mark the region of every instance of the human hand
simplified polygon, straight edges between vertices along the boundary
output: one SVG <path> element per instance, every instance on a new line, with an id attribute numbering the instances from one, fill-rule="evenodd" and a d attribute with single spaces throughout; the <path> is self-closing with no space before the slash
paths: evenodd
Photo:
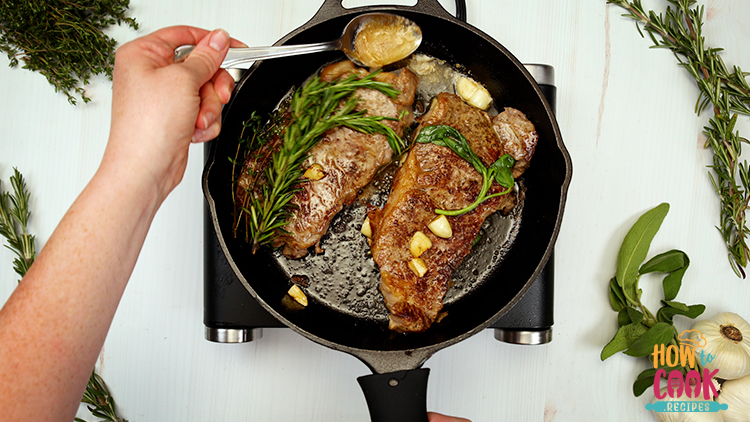
<path id="1" fill-rule="evenodd" d="M 133 177 L 143 175 L 156 185 L 159 200 L 163 200 L 182 178 L 186 165 L 190 142 L 203 142 L 214 138 L 220 133 L 221 106 L 229 101 L 234 85 L 232 77 L 219 67 L 230 46 L 242 46 L 241 42 L 231 39 L 224 30 L 209 31 L 185 26 L 177 26 L 163 29 L 125 44 L 117 50 L 113 80 L 112 119 L 110 137 L 103 161 L 104 166 L 114 165 Z M 174 64 L 174 49 L 186 43 L 197 46 L 183 63 Z"/>
<path id="2" fill-rule="evenodd" d="M 454 417 L 441 414 L 434 412 L 428 412 L 427 414 L 428 418 L 428 422 L 471 422 L 470 420 L 463 418 Z"/>

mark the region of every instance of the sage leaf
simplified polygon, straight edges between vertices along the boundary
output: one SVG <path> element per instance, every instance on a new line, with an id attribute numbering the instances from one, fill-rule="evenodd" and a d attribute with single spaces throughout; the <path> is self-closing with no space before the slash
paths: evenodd
<path id="1" fill-rule="evenodd" d="M 653 353 L 654 347 L 656 345 L 668 343 L 675 335 L 674 327 L 670 324 L 662 322 L 659 322 L 649 329 L 633 342 L 624 353 L 630 356 L 637 357 L 645 357 Z"/>
<path id="2" fill-rule="evenodd" d="M 622 289 L 617 283 L 616 279 L 613 277 L 610 281 L 610 303 L 614 311 L 619 312 L 627 306 L 627 301 L 623 294 Z"/>
<path id="3" fill-rule="evenodd" d="M 618 312 L 618 327 L 622 327 L 631 323 L 632 323 L 630 317 L 627 312 L 629 308 L 624 308 Z"/>
<path id="4" fill-rule="evenodd" d="M 643 321 L 643 313 L 642 313 L 634 308 L 630 307 L 627 308 L 627 313 L 632 323 L 639 323 Z"/>
<path id="5" fill-rule="evenodd" d="M 636 380 L 633 385 L 633 392 L 636 397 L 638 397 L 644 393 L 647 389 L 653 386 L 654 381 L 654 377 L 657 371 L 656 367 L 645 370 L 639 374 Z"/>
<path id="6" fill-rule="evenodd" d="M 666 305 L 675 308 L 684 312 L 690 311 L 687 305 L 683 303 L 674 301 L 661 301 Z"/>
<path id="7" fill-rule="evenodd" d="M 689 264 L 689 260 L 684 252 L 677 250 L 671 250 L 657 255 L 641 266 L 640 271 L 639 269 L 640 274 L 644 274 L 654 272 L 670 273 L 671 272 L 684 267 Z"/>
<path id="8" fill-rule="evenodd" d="M 674 315 L 681 315 L 689 318 L 694 319 L 703 314 L 705 310 L 705 305 L 700 304 L 687 306 L 687 310 L 682 309 L 668 305 L 668 302 L 662 301 L 665 306 L 659 309 L 656 316 L 658 321 L 672 324 Z"/>
<path id="9" fill-rule="evenodd" d="M 627 349 L 650 329 L 641 323 L 631 323 L 619 328 L 613 339 L 604 347 L 601 353 L 601 360 L 603 361 L 616 353 Z"/>
<path id="10" fill-rule="evenodd" d="M 665 300 L 673 300 L 677 295 L 681 287 L 682 279 L 690 263 L 688 256 L 683 251 L 677 250 L 670 250 L 654 257 L 640 267 L 639 273 L 644 274 L 654 272 L 668 273 L 663 280 L 663 288 Z"/>
<path id="11" fill-rule="evenodd" d="M 636 222 L 625 237 L 621 246 L 618 256 L 616 278 L 622 288 L 626 297 L 632 300 L 637 299 L 637 283 L 639 272 L 639 268 L 647 254 L 651 243 L 655 235 L 659 229 L 669 209 L 669 204 L 663 203 L 643 214 Z"/>

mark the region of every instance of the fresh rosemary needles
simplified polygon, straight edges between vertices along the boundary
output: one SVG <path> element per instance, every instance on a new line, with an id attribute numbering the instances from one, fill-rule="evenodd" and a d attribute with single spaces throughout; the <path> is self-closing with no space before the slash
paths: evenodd
<path id="1" fill-rule="evenodd" d="M 393 129 L 381 122 L 392 118 L 380 116 L 365 116 L 365 111 L 356 111 L 358 100 L 352 93 L 359 88 L 375 89 L 392 98 L 400 93 L 392 85 L 374 80 L 377 71 L 361 79 L 353 76 L 327 83 L 319 78 L 312 79 L 295 92 L 288 105 L 288 110 L 281 113 L 285 121 L 275 142 L 272 155 L 258 167 L 265 168 L 261 177 L 253 177 L 254 181 L 264 179 L 260 186 L 249 186 L 242 204 L 237 204 L 239 211 L 238 221 L 244 219 L 248 238 L 254 253 L 260 245 L 270 243 L 284 229 L 302 173 L 301 165 L 305 159 L 309 150 L 319 141 L 325 132 L 335 127 L 342 126 L 368 134 L 379 133 L 385 135 L 395 154 L 401 154 L 404 147 L 403 142 Z M 272 140 L 259 140 L 259 144 L 264 144 Z"/>
<path id="2" fill-rule="evenodd" d="M 608 0 L 608 2 L 622 7 L 628 11 L 624 16 L 634 19 L 639 32 L 643 35 L 640 25 L 646 30 L 656 47 L 667 48 L 673 52 L 679 62 L 694 78 L 700 91 L 695 110 L 699 114 L 710 106 L 714 113 L 703 132 L 706 136 L 706 146 L 713 149 L 713 164 L 709 166 L 714 172 L 708 175 L 721 201 L 720 220 L 718 228 L 727 246 L 730 265 L 737 275 L 744 278 L 750 255 L 746 215 L 750 204 L 750 169 L 746 161 L 740 162 L 741 144 L 749 142 L 735 131 L 738 114 L 750 116 L 750 87 L 746 78 L 750 73 L 744 72 L 736 65 L 730 73 L 719 54 L 723 49 L 707 47 L 702 32 L 704 10 L 703 6 L 694 8 L 696 0 L 668 0 L 671 5 L 663 15 L 644 10 L 640 0 Z"/>

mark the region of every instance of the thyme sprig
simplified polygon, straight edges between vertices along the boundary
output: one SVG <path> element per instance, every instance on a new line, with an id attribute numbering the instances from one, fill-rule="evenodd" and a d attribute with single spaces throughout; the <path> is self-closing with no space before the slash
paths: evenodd
<path id="1" fill-rule="evenodd" d="M 13 192 L 4 192 L 0 184 L 0 234 L 9 242 L 5 246 L 16 254 L 13 264 L 15 272 L 23 278 L 36 258 L 35 241 L 35 236 L 29 234 L 28 225 L 31 214 L 29 208 L 30 193 L 27 189 L 23 176 L 16 168 L 10 179 Z M 117 417 L 114 401 L 104 381 L 99 375 L 93 371 L 85 390 L 82 402 L 88 404 L 88 408 L 94 417 L 98 417 L 107 422 L 128 422 L 125 420 Z M 77 417 L 75 421 L 86 422 Z"/>
<path id="2" fill-rule="evenodd" d="M 298 190 L 303 172 L 301 166 L 310 150 L 321 138 L 324 133 L 332 128 L 342 126 L 368 134 L 379 133 L 385 135 L 396 156 L 403 152 L 404 143 L 392 128 L 382 123 L 383 120 L 396 120 L 385 116 L 365 116 L 366 110 L 355 111 L 359 100 L 352 93 L 359 88 L 375 89 L 393 98 L 400 93 L 393 86 L 374 79 L 378 72 L 374 72 L 358 80 L 356 75 L 330 82 L 324 81 L 317 77 L 310 80 L 294 93 L 289 104 L 288 112 L 283 113 L 288 124 L 283 128 L 277 148 L 264 172 L 265 179 L 261 186 L 249 186 L 245 199 L 247 203 L 239 209 L 246 219 L 253 253 L 260 245 L 269 243 L 281 233 L 293 205 L 291 201 Z"/>
<path id="3" fill-rule="evenodd" d="M 102 30 L 114 24 L 125 24 L 134 29 L 139 28 L 134 18 L 126 16 L 130 0 L 81 0 L 77 1 L 57 0 L 1 0 L 0 5 L 0 51 L 6 53 L 10 61 L 10 67 L 17 67 L 22 60 L 22 68 L 42 73 L 57 92 L 63 92 L 71 104 L 76 104 L 78 95 L 85 102 L 90 101 L 83 87 L 88 84 L 93 75 L 103 74 L 111 79 L 114 62 L 115 40 L 104 34 Z"/>
<path id="4" fill-rule="evenodd" d="M 719 230 L 727 246 L 730 265 L 737 275 L 744 278 L 750 252 L 747 239 L 750 232 L 747 225 L 746 216 L 750 201 L 750 169 L 746 161 L 740 162 L 741 146 L 749 141 L 734 130 L 739 114 L 750 115 L 750 86 L 747 81 L 748 74 L 735 65 L 730 73 L 719 54 L 723 49 L 707 47 L 702 31 L 704 10 L 703 6 L 692 8 L 696 0 L 668 0 L 674 8 L 668 6 L 664 15 L 644 10 L 640 0 L 609 0 L 608 2 L 624 8 L 629 12 L 623 15 L 635 20 L 639 32 L 642 37 L 641 24 L 651 38 L 655 47 L 671 49 L 679 62 L 694 78 L 700 91 L 695 107 L 697 115 L 710 107 L 714 114 L 703 131 L 707 139 L 705 145 L 713 150 L 713 165 L 707 166 L 714 171 L 708 175 L 721 202 Z"/>

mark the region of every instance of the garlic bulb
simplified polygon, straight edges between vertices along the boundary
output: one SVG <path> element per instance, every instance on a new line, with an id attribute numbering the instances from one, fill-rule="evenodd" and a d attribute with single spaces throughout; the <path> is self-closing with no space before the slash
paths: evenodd
<path id="1" fill-rule="evenodd" d="M 662 422 L 724 422 L 722 415 L 718 412 L 660 412 L 652 411 L 656 420 Z M 667 396 L 663 399 L 659 400 L 655 399 L 653 403 L 660 402 L 699 402 L 704 401 L 701 394 L 697 397 L 690 398 L 683 394 L 681 397 L 670 398 L 667 394 L 667 389 L 666 387 L 660 390 L 662 394 Z"/>
<path id="2" fill-rule="evenodd" d="M 750 374 L 750 324 L 737 314 L 728 312 L 718 314 L 712 318 L 696 322 L 689 337 L 698 344 L 705 345 L 696 349 L 696 360 L 701 356 L 701 365 L 712 371 L 718 368 L 717 378 L 728 380 L 736 379 Z"/>
<path id="3" fill-rule="evenodd" d="M 750 376 L 746 376 L 741 378 L 724 382 L 721 393 L 716 401 L 723 404 L 727 404 L 729 408 L 720 411 L 725 422 L 745 422 L 750 420 Z"/>

